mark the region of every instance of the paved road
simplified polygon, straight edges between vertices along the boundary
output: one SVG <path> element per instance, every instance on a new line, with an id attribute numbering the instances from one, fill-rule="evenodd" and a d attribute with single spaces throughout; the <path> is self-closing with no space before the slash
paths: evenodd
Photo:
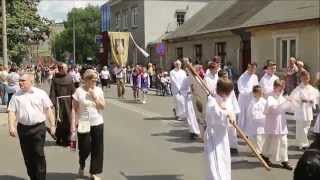
<path id="1" fill-rule="evenodd" d="M 105 150 L 104 171 L 102 175 L 104 180 L 203 180 L 205 169 L 203 158 L 203 149 L 201 143 L 188 140 L 188 130 L 184 123 L 173 120 L 171 111 L 172 105 L 172 99 L 169 97 L 162 97 L 150 94 L 147 104 L 137 104 L 132 101 L 131 91 L 128 87 L 127 96 L 124 100 L 118 100 L 115 96 L 115 87 L 108 89 L 105 92 L 107 104 L 104 114 L 105 120 Z M 247 147 L 240 143 L 241 156 L 233 157 L 232 169 L 232 176 L 233 180 L 253 180 L 257 179 L 262 180 L 292 180 L 292 172 L 280 169 L 274 169 L 270 172 L 265 171 L 249 152 Z M 27 179 L 26 173 L 17 139 L 9 138 L 6 125 L 0 125 L 0 180 L 18 180 Z M 69 151 L 69 149 L 55 146 L 50 137 L 47 137 L 46 149 L 48 176 L 48 180 L 65 180 L 78 179 L 76 175 L 78 167 L 77 160 L 77 154 Z M 291 161 L 294 165 L 302 153 L 297 151 L 293 146 L 289 146 L 289 151 Z M 294 125 L 290 123 L 290 132 L 294 131 Z M 291 133 L 289 137 L 291 145 L 294 137 Z M 3 117 L 0 122 L 3 122 Z"/>

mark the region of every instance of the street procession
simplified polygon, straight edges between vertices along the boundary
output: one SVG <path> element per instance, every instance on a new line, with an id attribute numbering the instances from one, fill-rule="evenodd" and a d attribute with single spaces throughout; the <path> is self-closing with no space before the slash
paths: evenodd
<path id="1" fill-rule="evenodd" d="M 167 0 L 1 0 L 0 105 L 0 180 L 200 180 L 320 180 L 320 0 L 194 0 L 187 1 Z"/>

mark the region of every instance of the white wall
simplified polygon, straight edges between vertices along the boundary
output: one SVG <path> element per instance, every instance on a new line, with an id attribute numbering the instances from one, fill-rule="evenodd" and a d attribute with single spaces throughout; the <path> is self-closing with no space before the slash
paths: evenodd
<path id="1" fill-rule="evenodd" d="M 149 0 L 145 2 L 144 8 L 145 10 L 145 48 L 149 42 L 153 42 L 157 40 L 167 31 L 169 26 L 169 30 L 175 30 L 172 28 L 176 27 L 176 10 L 182 10 L 182 9 L 186 10 L 186 14 L 185 21 L 186 21 L 196 13 L 208 3 L 203 1 L 199 2 L 181 1 L 169 1 Z"/>
<path id="2" fill-rule="evenodd" d="M 320 70 L 320 51 L 319 53 L 320 45 L 319 41 L 320 36 L 319 34 L 320 29 L 320 25 L 310 25 L 301 27 L 291 28 L 287 28 L 269 29 L 256 31 L 252 33 L 251 45 L 252 49 L 252 60 L 256 60 L 260 68 L 264 66 L 266 59 L 271 59 L 279 63 L 279 60 L 276 55 L 276 46 L 275 39 L 279 37 L 291 36 L 295 36 L 297 39 L 297 57 L 303 61 L 309 67 L 311 72 L 314 73 Z"/>

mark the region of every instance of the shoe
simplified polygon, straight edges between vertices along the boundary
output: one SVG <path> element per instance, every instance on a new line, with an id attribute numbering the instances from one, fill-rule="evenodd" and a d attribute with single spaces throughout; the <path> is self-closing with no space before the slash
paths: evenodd
<path id="1" fill-rule="evenodd" d="M 101 180 L 101 178 L 96 175 L 91 175 L 90 178 L 90 180 Z"/>
<path id="2" fill-rule="evenodd" d="M 189 137 L 191 141 L 192 140 L 195 140 L 198 136 L 198 135 L 194 133 L 190 133 Z"/>
<path id="3" fill-rule="evenodd" d="M 84 177 L 84 169 L 79 168 L 78 173 L 79 178 L 80 177 Z"/>
<path id="4" fill-rule="evenodd" d="M 302 146 L 304 147 L 299 147 L 299 150 L 304 151 L 306 151 L 308 147 L 306 146 Z"/>
<path id="5" fill-rule="evenodd" d="M 273 165 L 268 157 L 265 157 L 265 156 L 261 154 L 261 156 L 267 164 L 267 165 L 271 167 Z"/>
<path id="6" fill-rule="evenodd" d="M 146 104 L 146 101 L 142 101 L 142 104 Z"/>
<path id="7" fill-rule="evenodd" d="M 230 154 L 233 155 L 238 155 L 239 153 L 238 149 L 234 148 L 230 148 Z"/>
<path id="8" fill-rule="evenodd" d="M 292 169 L 293 171 L 293 167 L 287 162 L 283 162 L 281 163 L 282 167 L 283 168 L 291 171 Z"/>

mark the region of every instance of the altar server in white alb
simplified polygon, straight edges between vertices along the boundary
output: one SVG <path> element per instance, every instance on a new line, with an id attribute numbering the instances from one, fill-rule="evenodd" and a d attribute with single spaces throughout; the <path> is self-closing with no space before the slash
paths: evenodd
<path id="1" fill-rule="evenodd" d="M 252 91 L 253 87 L 259 84 L 258 78 L 256 74 L 255 75 L 256 71 L 257 65 L 256 63 L 250 63 L 252 64 L 248 64 L 247 71 L 242 74 L 239 79 L 237 83 L 239 92 L 239 96 L 238 101 L 240 108 L 240 113 L 238 119 L 238 124 L 241 129 L 245 130 L 246 125 L 246 121 L 248 120 L 247 112 L 248 108 L 248 106 L 252 98 Z"/>
<path id="2" fill-rule="evenodd" d="M 208 169 L 206 180 L 231 180 L 231 165 L 230 148 L 229 144 L 228 135 L 229 120 L 235 121 L 234 113 L 229 112 L 226 107 L 227 100 L 234 87 L 232 81 L 224 79 L 220 79 L 217 84 L 217 88 L 216 90 L 217 94 L 213 97 L 209 95 L 206 111 L 206 118 L 207 126 L 204 137 L 204 151 L 207 164 L 206 165 Z"/>
<path id="3" fill-rule="evenodd" d="M 317 135 L 320 140 L 320 112 L 317 117 L 316 123 L 315 124 L 313 128 L 313 132 L 317 134 Z M 317 77 L 316 86 L 318 87 L 318 91 L 320 91 L 320 72 L 317 73 Z M 318 101 L 320 104 L 320 98 L 319 96 Z"/>
<path id="4" fill-rule="evenodd" d="M 295 114 L 296 124 L 296 135 L 297 145 L 298 145 L 300 149 L 305 149 L 309 146 L 309 142 L 307 137 L 309 129 L 310 129 L 311 122 L 313 119 L 313 108 L 315 108 L 316 104 L 319 104 L 318 99 L 319 101 L 319 91 L 311 85 L 310 84 L 310 76 L 309 72 L 305 71 L 302 71 L 301 74 L 300 78 L 301 82 L 300 85 L 293 90 L 290 96 L 293 101 L 295 105 L 295 111 L 294 109 Z"/>
<path id="5" fill-rule="evenodd" d="M 235 116 L 239 114 L 240 112 L 240 108 L 235 94 L 234 89 L 230 94 L 228 98 L 226 103 L 226 107 L 228 111 L 233 113 L 234 115 Z M 229 126 L 228 131 L 228 135 L 230 146 L 230 152 L 233 154 L 238 154 L 238 141 L 236 129 L 232 126 Z M 223 70 L 221 70 L 218 72 L 218 76 L 221 80 L 222 79 L 228 80 L 229 79 L 227 71 Z"/>
<path id="6" fill-rule="evenodd" d="M 247 117 L 248 117 L 245 129 L 246 129 L 247 134 L 252 141 L 254 142 L 259 153 L 262 153 L 262 149 L 264 142 L 265 137 L 264 139 L 265 115 L 266 100 L 263 96 L 262 89 L 259 85 L 255 85 L 257 86 L 254 86 L 252 91 L 253 97 L 250 102 L 248 106 L 247 113 Z"/>
<path id="7" fill-rule="evenodd" d="M 271 95 L 272 95 L 273 91 L 273 87 L 274 81 L 279 79 L 279 77 L 275 75 L 277 68 L 276 64 L 273 62 L 269 62 L 267 67 L 266 72 L 262 78 L 261 78 L 260 82 L 260 86 L 262 87 L 264 95 L 266 98 Z"/>
<path id="8" fill-rule="evenodd" d="M 218 73 L 220 69 L 220 65 L 221 59 L 219 56 L 215 56 L 212 60 L 213 61 L 209 62 L 209 66 L 206 74 L 204 78 L 204 80 L 211 92 L 212 95 L 216 94 L 216 87 L 219 77 L 218 78 Z"/>
<path id="9" fill-rule="evenodd" d="M 281 162 L 282 168 L 292 170 L 291 166 L 288 162 L 288 150 L 287 136 L 288 132 L 287 123 L 284 115 L 286 111 L 290 109 L 290 103 L 287 99 L 282 96 L 284 89 L 284 82 L 279 80 L 275 80 L 273 85 L 274 89 L 273 93 L 267 98 L 265 113 L 266 117 L 265 126 L 265 142 L 263 146 L 263 150 L 262 151 L 263 157 L 270 167 L 273 165 L 270 161 L 277 162 Z"/>
<path id="10" fill-rule="evenodd" d="M 184 81 L 181 87 L 181 93 L 183 96 L 185 100 L 185 104 L 186 116 L 187 122 L 189 126 L 190 135 L 190 139 L 193 140 L 200 136 L 200 131 L 199 124 L 198 124 L 195 112 L 193 105 L 192 99 L 191 88 L 191 78 L 192 78 L 189 74 L 188 76 Z M 186 60 L 185 62 L 187 62 Z"/>
<path id="11" fill-rule="evenodd" d="M 175 110 L 176 116 L 178 120 L 182 120 L 186 118 L 185 113 L 186 112 L 185 107 L 185 100 L 181 92 L 181 88 L 183 83 L 187 77 L 186 73 L 185 71 L 181 69 L 181 61 L 178 60 L 174 63 L 175 67 L 174 69 L 170 71 L 170 74 L 171 90 L 174 97 L 175 103 Z"/>

